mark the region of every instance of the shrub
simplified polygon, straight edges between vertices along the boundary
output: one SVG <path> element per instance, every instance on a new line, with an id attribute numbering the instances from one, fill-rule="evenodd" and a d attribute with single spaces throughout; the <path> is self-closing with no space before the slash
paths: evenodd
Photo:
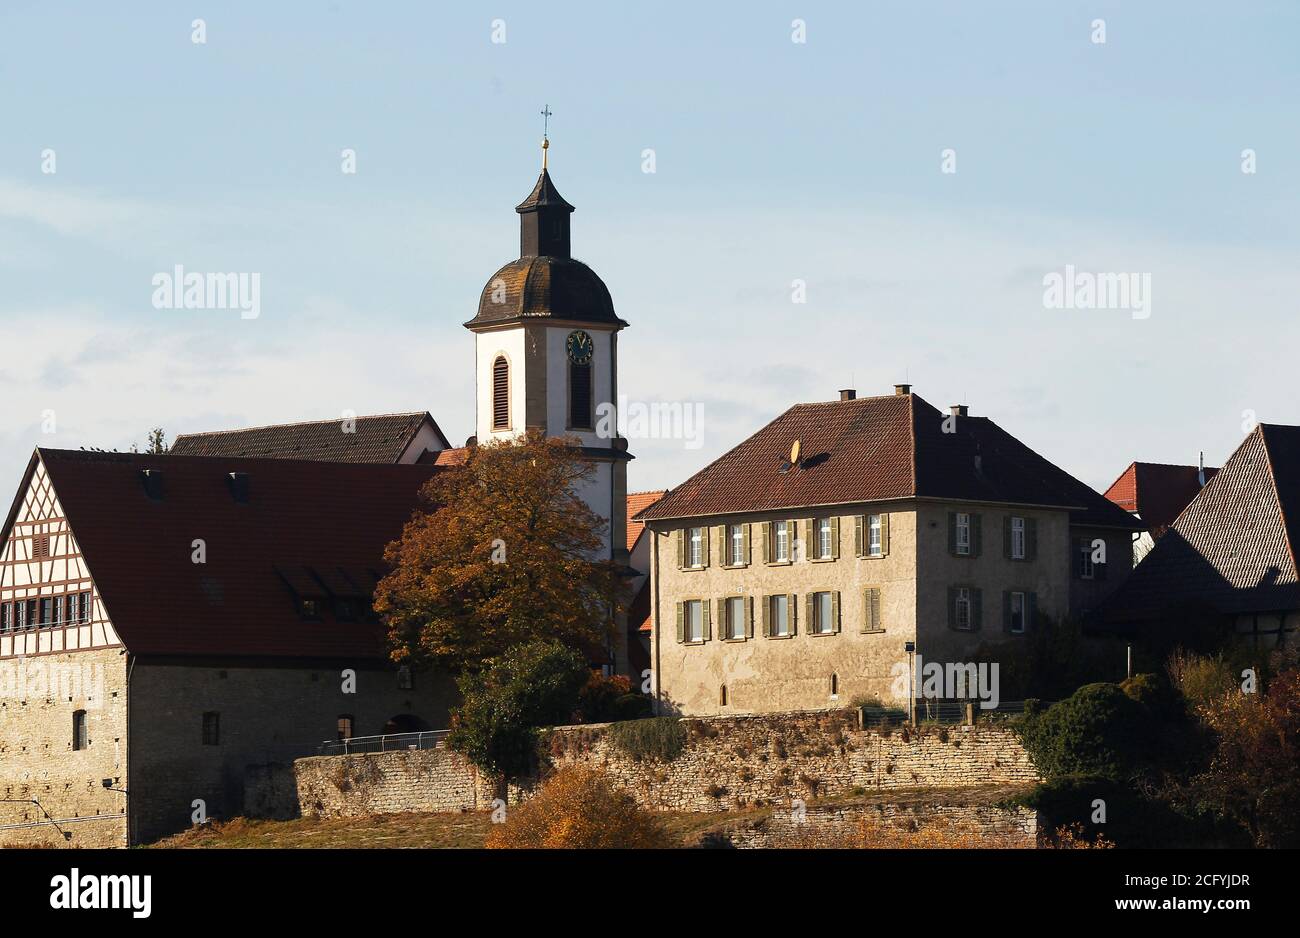
<path id="1" fill-rule="evenodd" d="M 1040 714 L 1027 715 L 1015 725 L 1024 744 L 1038 770 L 1048 779 L 1073 774 L 1101 776 L 1118 780 L 1127 778 L 1142 764 L 1156 735 L 1153 718 L 1147 707 L 1130 698 L 1114 684 L 1091 684 L 1081 688 L 1068 698 L 1052 706 Z"/>
<path id="2" fill-rule="evenodd" d="M 674 717 L 659 717 L 611 724 L 608 737 L 616 748 L 636 761 L 654 760 L 667 763 L 673 761 L 683 750 L 687 737 L 687 730 L 682 721 Z"/>
<path id="3" fill-rule="evenodd" d="M 1175 812 L 1165 803 L 1148 798 L 1126 783 L 1099 776 L 1067 775 L 1042 783 L 1029 793 L 1017 799 L 1016 803 L 1038 810 L 1045 839 L 1050 843 L 1054 833 L 1066 829 L 1072 837 L 1093 840 L 1103 836 L 1111 844 L 1129 848 L 1146 848 L 1166 846 L 1194 840 L 1191 822 Z"/>
<path id="4" fill-rule="evenodd" d="M 1167 678 L 1153 673 L 1135 674 L 1119 684 L 1120 689 L 1132 699 L 1148 708 L 1152 714 L 1162 719 L 1180 719 L 1187 715 L 1182 700 Z"/>
<path id="5" fill-rule="evenodd" d="M 577 723 L 595 723 L 639 719 L 649 714 L 651 701 L 650 697 L 632 691 L 630 678 L 621 675 L 607 676 L 593 671 L 579 694 L 578 708 L 574 718 Z"/>
<path id="6" fill-rule="evenodd" d="M 514 646 L 501 656 L 489 662 L 481 672 L 463 675 L 458 683 L 465 702 L 453 712 L 448 746 L 461 752 L 486 773 L 501 778 L 513 778 L 530 773 L 536 767 L 538 755 L 538 728 L 568 722 L 577 704 L 579 693 L 590 673 L 582 655 L 551 639 Z"/>
<path id="7" fill-rule="evenodd" d="M 654 815 L 640 808 L 631 796 L 615 786 L 599 771 L 572 766 L 555 774 L 535 797 L 523 805 L 510 809 L 505 823 L 493 826 L 486 842 L 487 848 L 568 849 L 665 848 L 673 845 L 669 834 Z"/>
<path id="8" fill-rule="evenodd" d="M 1165 668 L 1172 683 L 1189 703 L 1197 707 L 1203 706 L 1238 686 L 1239 680 L 1232 665 L 1228 662 L 1222 652 L 1212 655 L 1200 655 L 1178 648 L 1170 656 Z"/>

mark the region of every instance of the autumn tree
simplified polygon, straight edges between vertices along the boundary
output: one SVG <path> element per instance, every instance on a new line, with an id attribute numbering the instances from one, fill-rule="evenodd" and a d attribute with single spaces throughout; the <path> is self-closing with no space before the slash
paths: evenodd
<path id="1" fill-rule="evenodd" d="M 532 432 L 518 441 L 492 443 L 472 448 L 463 466 L 437 474 L 423 489 L 421 507 L 385 555 L 393 571 L 379 583 L 374 607 L 387 624 L 393 660 L 403 663 L 429 664 L 454 673 L 476 670 L 511 647 L 538 638 L 554 638 L 594 659 L 602 653 L 612 632 L 615 612 L 627 599 L 620 565 L 598 558 L 603 548 L 606 524 L 576 493 L 595 471 L 570 442 Z"/>

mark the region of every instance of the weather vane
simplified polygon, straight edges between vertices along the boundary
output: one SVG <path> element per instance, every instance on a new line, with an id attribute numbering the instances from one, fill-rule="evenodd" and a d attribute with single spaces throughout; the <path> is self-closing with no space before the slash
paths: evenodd
<path id="1" fill-rule="evenodd" d="M 549 104 L 545 104 L 543 111 L 539 113 L 544 117 L 544 134 L 542 147 L 543 151 L 543 169 L 547 169 L 547 151 L 549 148 L 549 141 L 548 137 L 549 129 L 549 117 L 554 113 L 549 110 Z"/>

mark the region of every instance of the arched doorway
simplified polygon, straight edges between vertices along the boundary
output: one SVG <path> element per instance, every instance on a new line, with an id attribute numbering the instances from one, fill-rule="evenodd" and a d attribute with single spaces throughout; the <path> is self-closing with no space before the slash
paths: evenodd
<path id="1" fill-rule="evenodd" d="M 382 730 L 382 734 L 387 735 L 428 731 L 430 727 L 423 719 L 413 714 L 397 714 L 388 720 Z"/>

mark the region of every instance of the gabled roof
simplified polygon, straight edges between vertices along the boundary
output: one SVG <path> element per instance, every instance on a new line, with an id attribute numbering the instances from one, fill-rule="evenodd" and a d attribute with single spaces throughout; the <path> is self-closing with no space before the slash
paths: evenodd
<path id="1" fill-rule="evenodd" d="M 1160 537 L 1201 489 L 1200 469 L 1196 466 L 1151 463 L 1134 461 L 1105 492 L 1106 497 L 1125 510 L 1138 515 L 1154 536 Z M 1204 477 L 1207 482 L 1219 471 L 1216 467 L 1204 467 Z"/>
<path id="2" fill-rule="evenodd" d="M 1112 621 L 1133 621 L 1158 616 L 1164 611 L 1188 604 L 1201 604 L 1223 613 L 1258 612 L 1300 609 L 1300 578 L 1297 574 L 1296 549 L 1300 539 L 1300 427 L 1260 424 L 1246 439 L 1172 524 L 1105 607 L 1105 617 Z"/>
<path id="3" fill-rule="evenodd" d="M 451 446 L 428 412 L 407 413 L 356 417 L 352 432 L 345 432 L 343 419 L 339 419 L 180 435 L 169 452 L 173 455 L 290 459 L 361 463 L 396 463 L 406 451 L 417 434 L 426 424 L 432 427 L 443 448 Z"/>
<path id="4" fill-rule="evenodd" d="M 299 617 L 294 593 L 324 596 L 369 595 L 384 570 L 384 547 L 399 536 L 417 504 L 420 487 L 440 470 L 436 466 L 329 463 L 311 461 L 107 453 L 37 449 L 27 476 L 42 459 L 112 623 L 130 653 L 147 655 L 312 657 L 357 660 L 384 656 L 383 627 L 374 623 L 338 621 L 327 602 L 321 622 Z M 140 477 L 143 468 L 161 471 L 161 498 L 149 498 Z M 233 498 L 229 475 L 233 470 L 247 475 L 247 502 Z M 206 564 L 192 563 L 195 539 L 205 542 Z"/>
<path id="5" fill-rule="evenodd" d="M 644 528 L 644 522 L 637 520 L 635 516 L 658 501 L 667 494 L 667 490 L 650 491 L 629 493 L 627 499 L 626 547 L 629 551 L 633 550 Z"/>
<path id="6" fill-rule="evenodd" d="M 951 420 L 914 393 L 794 406 L 754 435 L 673 490 L 640 516 L 643 521 L 917 498 L 1050 506 L 1069 510 L 1072 523 L 1136 530 L 1142 527 L 1129 514 L 1021 443 L 985 417 L 961 416 Z M 785 472 L 780 471 L 796 439 L 801 445 L 800 464 Z"/>

